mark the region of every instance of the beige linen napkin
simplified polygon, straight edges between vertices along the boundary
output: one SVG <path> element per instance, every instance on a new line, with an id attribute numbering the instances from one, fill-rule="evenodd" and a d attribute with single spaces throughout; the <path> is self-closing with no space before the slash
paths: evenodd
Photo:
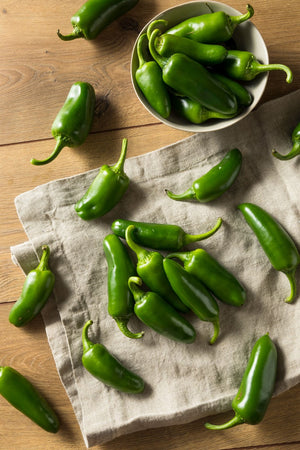
<path id="1" fill-rule="evenodd" d="M 299 159 L 283 162 L 274 158 L 271 153 L 273 147 L 284 153 L 291 148 L 291 132 L 299 120 L 300 90 L 284 97 L 268 102 L 233 127 L 215 132 L 196 134 L 172 145 L 126 161 L 125 169 L 132 182 L 121 202 L 105 217 L 89 222 L 82 221 L 75 213 L 74 204 L 83 194 L 98 172 L 98 169 L 76 176 L 47 183 L 17 197 L 15 202 L 18 214 L 30 242 L 11 248 L 13 259 L 26 273 L 37 264 L 37 256 L 43 243 L 47 243 L 51 250 L 51 267 L 56 276 L 54 292 L 42 313 L 49 342 L 59 374 L 73 406 L 87 447 L 105 442 L 123 434 L 148 428 L 189 422 L 210 414 L 228 410 L 237 390 L 254 342 L 267 331 L 278 346 L 279 360 L 276 394 L 298 383 L 300 378 L 299 328 L 300 294 L 293 304 L 286 304 L 283 299 L 289 294 L 289 286 L 286 276 L 274 270 L 249 227 L 236 207 L 239 203 L 249 201 L 258 204 L 274 215 L 289 232 L 300 248 Z M 247 290 L 247 299 L 243 307 L 237 308 L 220 303 L 220 337 L 212 347 L 207 343 L 212 334 L 212 325 L 201 321 L 190 312 L 187 316 L 197 330 L 196 342 L 188 345 L 173 342 L 153 332 L 133 317 L 129 325 L 133 331 L 146 330 L 141 340 L 131 340 L 123 335 L 107 312 L 107 268 L 102 245 L 103 238 L 109 233 L 112 221 L 119 218 L 161 223 L 179 224 L 187 233 L 201 233 L 212 227 L 220 215 L 225 223 L 214 236 L 188 248 L 203 247 L 238 277 Z M 142 377 L 147 385 L 143 394 L 137 395 L 124 394 L 105 386 L 90 375 L 82 366 L 81 330 L 88 318 L 95 322 L 90 329 L 90 338 L 95 342 L 100 342 L 126 366 Z M 220 198 L 208 204 L 177 202 L 168 198 L 165 193 L 166 188 L 178 193 L 189 187 L 191 183 L 223 158 L 227 151 L 235 147 L 239 148 L 243 155 L 242 169 L 233 186 Z"/>

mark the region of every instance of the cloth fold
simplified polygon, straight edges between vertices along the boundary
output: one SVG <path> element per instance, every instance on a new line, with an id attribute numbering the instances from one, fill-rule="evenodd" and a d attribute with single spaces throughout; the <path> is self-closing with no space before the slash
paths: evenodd
<path id="1" fill-rule="evenodd" d="M 279 351 L 278 375 L 275 394 L 282 392 L 298 383 L 300 378 L 299 325 L 300 295 L 290 306 L 283 301 L 290 291 L 286 276 L 273 269 L 256 238 L 237 209 L 237 204 L 248 201 L 256 203 L 273 215 L 288 231 L 300 248 L 299 163 L 297 159 L 285 162 L 275 159 L 271 153 L 272 147 L 283 153 L 290 151 L 291 133 L 299 118 L 300 89 L 292 93 L 263 105 L 240 122 L 228 128 L 214 132 L 196 134 L 176 143 L 144 155 L 128 159 L 125 164 L 125 170 L 131 180 L 129 189 L 119 204 L 104 217 L 90 222 L 83 221 L 75 214 L 74 205 L 86 190 L 98 172 L 98 168 L 76 176 L 50 182 L 18 196 L 15 200 L 17 212 L 29 241 L 11 248 L 12 260 L 26 273 L 37 265 L 41 247 L 46 242 L 51 249 L 50 265 L 56 277 L 54 291 L 42 314 L 49 343 L 59 375 L 72 404 L 87 448 L 105 442 L 123 434 L 148 428 L 184 423 L 229 409 L 247 363 L 254 342 L 264 333 L 269 332 Z M 220 303 L 220 335 L 213 347 L 208 344 L 213 325 L 201 321 L 191 313 L 185 314 L 198 332 L 194 344 L 185 345 L 168 340 L 146 327 L 133 316 L 128 326 L 134 331 L 145 330 L 143 339 L 131 340 L 123 335 L 107 311 L 107 268 L 102 245 L 103 238 L 111 231 L 111 222 L 118 218 L 179 225 L 188 233 L 196 234 L 211 229 L 219 216 L 225 221 L 216 234 L 205 241 L 189 245 L 189 249 L 203 247 L 241 281 L 247 292 L 246 303 L 240 309 Z M 81 361 L 82 350 L 81 333 L 84 323 L 90 319 L 94 322 L 90 329 L 90 340 L 101 343 L 128 368 L 141 376 L 146 382 L 145 392 L 137 395 L 124 394 L 107 387 L 91 376 L 83 367 Z M 236 181 L 222 197 L 208 204 L 174 201 L 167 197 L 165 189 L 182 193 L 198 178 L 221 160 L 230 148 L 238 147 L 243 155 L 242 169 Z M 297 287 L 300 294 L 299 274 L 297 270 Z"/>

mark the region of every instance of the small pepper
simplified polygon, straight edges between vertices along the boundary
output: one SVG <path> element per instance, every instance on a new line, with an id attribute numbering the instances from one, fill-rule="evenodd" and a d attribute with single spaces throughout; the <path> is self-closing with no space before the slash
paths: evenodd
<path id="1" fill-rule="evenodd" d="M 206 428 L 212 430 L 222 430 L 230 428 L 240 424 L 246 423 L 252 425 L 258 424 L 263 419 L 274 391 L 277 369 L 277 353 L 276 346 L 270 338 L 268 333 L 257 340 L 253 348 L 239 388 L 238 392 L 232 402 L 232 407 L 235 413 L 235 417 L 223 425 L 213 425 L 209 423 L 204 424 Z"/>
<path id="2" fill-rule="evenodd" d="M 77 82 L 72 85 L 65 102 L 55 119 L 52 125 L 51 131 L 53 136 L 57 142 L 53 153 L 47 158 L 43 160 L 31 159 L 31 163 L 35 165 L 43 165 L 49 163 L 55 159 L 64 147 L 77 147 L 83 144 L 87 137 L 91 128 L 94 115 L 95 99 L 95 93 L 94 89 L 89 83 L 83 82 Z"/>
<path id="3" fill-rule="evenodd" d="M 140 393 L 144 390 L 144 381 L 137 375 L 123 366 L 107 349 L 105 346 L 99 343 L 93 343 L 88 337 L 88 329 L 93 323 L 92 319 L 86 322 L 83 328 L 82 334 L 83 352 L 82 359 L 82 363 L 86 370 L 92 374 L 93 376 L 106 385 L 123 392 L 135 394 Z"/>
<path id="4" fill-rule="evenodd" d="M 67 41 L 79 38 L 84 38 L 87 40 L 92 40 L 97 38 L 101 31 L 118 18 L 134 7 L 138 2 L 138 0 L 89 0 L 81 6 L 79 10 L 75 13 L 71 19 L 71 23 L 74 29 L 72 33 L 68 35 L 62 35 L 58 29 L 57 33 L 60 39 Z"/>
<path id="5" fill-rule="evenodd" d="M 137 84 L 148 102 L 153 109 L 164 118 L 168 118 L 171 111 L 171 102 L 169 93 L 162 79 L 162 73 L 160 68 L 156 61 L 146 61 L 144 54 L 145 54 L 145 45 L 148 41 L 146 34 L 142 34 L 139 39 L 137 45 L 137 51 L 139 66 L 135 73 L 135 77 Z"/>
<path id="6" fill-rule="evenodd" d="M 17 371 L 9 366 L 0 367 L 0 394 L 14 407 L 47 432 L 56 433 L 60 428 L 59 420 L 53 409 L 46 400 L 37 390 L 30 381 Z"/>
<path id="7" fill-rule="evenodd" d="M 181 194 L 174 194 L 166 189 L 167 196 L 174 200 L 196 200 L 203 203 L 211 201 L 219 197 L 230 188 L 240 172 L 242 161 L 242 153 L 236 148 L 229 151 L 221 161 L 217 165 L 213 167 L 205 174 L 193 182 L 192 187 Z"/>
<path id="8" fill-rule="evenodd" d="M 163 267 L 163 257 L 158 251 L 150 251 L 138 245 L 134 240 L 134 235 L 135 229 L 134 225 L 130 225 L 126 230 L 125 235 L 126 241 L 129 247 L 136 253 L 137 259 L 137 264 L 136 271 L 139 276 L 151 291 L 155 292 L 161 296 L 176 309 L 182 312 L 187 312 L 188 308 L 184 305 L 174 292 L 171 287 L 165 274 Z"/>
<path id="9" fill-rule="evenodd" d="M 245 290 L 238 280 L 232 274 L 207 252 L 204 250 L 199 248 L 189 252 L 179 252 L 168 254 L 166 258 L 176 258 L 184 263 L 184 269 L 188 272 L 192 274 L 197 278 L 213 293 L 216 298 L 225 303 L 234 306 L 240 306 L 244 303 L 246 296 Z"/>
<path id="10" fill-rule="evenodd" d="M 168 58 L 163 57 L 157 53 L 155 46 L 155 40 L 161 32 L 156 28 L 151 34 L 149 42 L 149 50 L 154 60 L 159 64 L 162 69 L 163 82 L 180 95 L 186 96 L 200 103 L 208 109 L 223 114 L 235 114 L 237 111 L 237 102 L 235 96 L 222 87 L 220 83 L 215 80 L 207 69 L 200 63 L 181 53 L 176 53 Z"/>
<path id="11" fill-rule="evenodd" d="M 227 54 L 227 50 L 224 46 L 220 45 L 207 44 L 194 41 L 188 38 L 170 34 L 162 34 L 155 39 L 154 46 L 159 55 L 165 57 L 169 57 L 176 53 L 182 53 L 199 62 L 205 65 L 213 65 L 222 63 Z"/>
<path id="12" fill-rule="evenodd" d="M 75 204 L 75 209 L 79 217 L 85 220 L 91 220 L 103 216 L 113 208 L 121 199 L 127 190 L 129 185 L 130 180 L 124 171 L 124 166 L 127 150 L 128 140 L 124 138 L 123 140 L 121 153 L 118 161 L 114 166 L 102 165 L 98 174 L 82 198 Z"/>
<path id="13" fill-rule="evenodd" d="M 217 80 L 221 82 L 223 86 L 226 86 L 232 94 L 234 94 L 237 100 L 239 106 L 250 106 L 253 101 L 253 98 L 250 92 L 242 85 L 238 82 L 217 72 L 211 72 L 213 77 Z"/>
<path id="14" fill-rule="evenodd" d="M 222 219 L 218 218 L 215 226 L 210 230 L 204 233 L 196 235 L 187 234 L 179 225 L 138 222 L 129 220 L 119 219 L 113 222 L 111 226 L 113 233 L 120 237 L 125 238 L 126 229 L 129 225 L 133 225 L 135 227 L 133 232 L 134 240 L 137 244 L 153 249 L 162 250 L 179 250 L 186 245 L 206 239 L 213 235 L 220 227 L 222 223 Z"/>
<path id="15" fill-rule="evenodd" d="M 184 343 L 191 343 L 195 341 L 196 333 L 192 325 L 158 294 L 150 291 L 145 292 L 140 287 L 142 284 L 142 279 L 139 277 L 129 277 L 128 284 L 135 300 L 135 305 L 134 310 L 137 317 L 146 325 L 158 333 L 170 339 Z"/>
<path id="16" fill-rule="evenodd" d="M 136 274 L 134 265 L 125 247 L 117 236 L 113 234 L 108 234 L 103 241 L 103 245 L 108 267 L 108 314 L 113 318 L 124 335 L 130 338 L 141 338 L 144 333 L 132 333 L 127 327 L 128 321 L 134 313 L 134 300 L 128 285 L 128 278 Z"/>
<path id="17" fill-rule="evenodd" d="M 290 303 L 295 299 L 296 293 L 296 289 L 295 274 L 297 267 L 300 263 L 300 255 L 293 240 L 284 228 L 266 211 L 257 205 L 250 203 L 243 203 L 238 206 L 238 208 L 242 213 L 246 221 L 254 233 L 272 265 L 276 270 L 284 273 L 287 277 L 289 281 L 291 289 L 291 293 L 285 300 L 285 302 Z"/>
<path id="18" fill-rule="evenodd" d="M 294 129 L 292 133 L 292 148 L 289 153 L 288 153 L 284 155 L 279 153 L 275 150 L 272 150 L 273 156 L 281 160 L 289 160 L 295 157 L 300 154 L 300 122 Z"/>
<path id="19" fill-rule="evenodd" d="M 238 111 L 232 115 L 217 113 L 219 112 L 212 111 L 206 108 L 197 101 L 191 99 L 187 97 L 183 97 L 175 95 L 173 95 L 171 99 L 174 110 L 178 115 L 184 118 L 190 122 L 195 124 L 199 124 L 204 123 L 212 119 L 229 119 L 234 117 L 240 112 Z"/>
<path id="20" fill-rule="evenodd" d="M 9 316 L 9 322 L 18 327 L 25 325 L 33 319 L 42 309 L 45 305 L 54 287 L 55 277 L 48 266 L 48 262 L 50 254 L 50 248 L 45 244 L 42 248 L 43 254 L 37 267 L 29 272 L 25 280 L 20 297 L 19 298 L 10 311 Z"/>
<path id="21" fill-rule="evenodd" d="M 234 31 L 239 24 L 248 20 L 253 16 L 254 10 L 251 5 L 247 4 L 247 13 L 236 16 L 229 16 L 226 12 L 221 11 L 205 14 L 187 19 L 166 31 L 165 33 L 180 36 L 184 36 L 190 39 L 204 43 L 216 43 L 228 41 L 232 36 Z"/>
<path id="22" fill-rule="evenodd" d="M 214 327 L 214 334 L 210 341 L 210 344 L 214 344 L 219 334 L 219 308 L 217 303 L 213 296 L 206 288 L 200 280 L 190 273 L 185 270 L 180 264 L 170 259 L 165 258 L 163 262 L 164 270 L 173 289 L 183 303 L 203 321 L 207 321 L 212 323 Z"/>
<path id="23" fill-rule="evenodd" d="M 276 70 L 283 70 L 286 74 L 286 82 L 291 83 L 293 79 L 293 75 L 291 69 L 285 65 L 281 64 L 261 64 L 253 54 L 247 51 L 235 50 L 228 50 L 228 53 L 225 59 L 221 65 L 222 69 L 226 75 L 236 80 L 249 81 L 253 80 L 258 74 L 269 71 Z"/>

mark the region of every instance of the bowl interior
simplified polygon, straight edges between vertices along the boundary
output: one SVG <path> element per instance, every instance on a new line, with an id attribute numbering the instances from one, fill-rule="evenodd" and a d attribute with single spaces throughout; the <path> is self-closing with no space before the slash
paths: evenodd
<path id="1" fill-rule="evenodd" d="M 241 13 L 233 8 L 220 2 L 210 1 L 192 1 L 166 10 L 157 15 L 147 23 L 141 31 L 136 41 L 132 52 L 131 65 L 131 78 L 133 86 L 137 96 L 146 109 L 155 117 L 165 124 L 175 128 L 191 132 L 198 132 L 218 130 L 229 126 L 237 122 L 247 115 L 256 105 L 259 101 L 264 91 L 268 77 L 268 72 L 261 74 L 252 81 L 244 84 L 253 97 L 253 103 L 240 114 L 232 119 L 220 120 L 210 120 L 202 124 L 197 125 L 188 122 L 173 113 L 166 119 L 162 118 L 148 103 L 137 85 L 134 75 L 138 67 L 138 60 L 136 48 L 137 42 L 141 34 L 145 33 L 150 23 L 155 20 L 159 19 L 163 19 L 167 20 L 170 28 L 175 25 L 191 17 L 218 11 L 223 11 L 230 15 L 240 15 Z M 250 20 L 238 25 L 233 34 L 233 39 L 238 49 L 242 50 L 246 50 L 254 54 L 259 61 L 264 64 L 268 64 L 269 60 L 267 48 L 261 35 L 255 26 Z"/>

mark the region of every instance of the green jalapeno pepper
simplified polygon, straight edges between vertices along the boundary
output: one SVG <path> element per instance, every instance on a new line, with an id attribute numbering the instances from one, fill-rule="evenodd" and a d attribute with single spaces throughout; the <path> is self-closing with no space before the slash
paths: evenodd
<path id="1" fill-rule="evenodd" d="M 57 33 L 60 39 L 67 41 L 79 38 L 84 38 L 87 40 L 91 40 L 97 38 L 101 31 L 118 18 L 134 7 L 138 2 L 138 0 L 89 0 L 81 6 L 79 10 L 75 13 L 71 19 L 71 23 L 74 29 L 72 33 L 68 35 L 62 35 L 58 29 Z"/>
<path id="2" fill-rule="evenodd" d="M 168 118 L 171 111 L 171 102 L 169 93 L 162 79 L 162 73 L 160 68 L 156 61 L 145 61 L 144 51 L 145 43 L 148 43 L 147 34 L 142 34 L 139 39 L 137 45 L 137 51 L 139 66 L 135 73 L 135 79 L 140 89 L 151 107 L 163 117 Z"/>
<path id="3" fill-rule="evenodd" d="M 291 293 L 285 300 L 285 302 L 290 303 L 295 299 L 296 293 L 296 289 L 295 274 L 297 267 L 300 263 L 300 255 L 293 240 L 284 228 L 266 211 L 257 205 L 250 203 L 243 203 L 238 206 L 238 208 L 242 213 L 246 221 L 258 239 L 260 244 L 274 268 L 278 271 L 283 272 L 287 277 L 289 281 L 291 289 Z"/>
<path id="4" fill-rule="evenodd" d="M 43 165 L 49 163 L 55 159 L 64 147 L 77 147 L 83 144 L 87 137 L 91 128 L 94 115 L 95 101 L 96 98 L 94 89 L 89 83 L 83 82 L 76 82 L 71 87 L 65 102 L 55 119 L 52 125 L 51 131 L 53 136 L 57 142 L 54 150 L 50 156 L 43 160 L 31 159 L 31 163 L 35 165 Z"/>
<path id="5" fill-rule="evenodd" d="M 18 327 L 23 326 L 35 318 L 45 305 L 54 287 L 55 277 L 54 275 L 48 266 L 48 262 L 50 254 L 49 246 L 45 245 L 41 247 L 43 252 L 41 257 L 40 262 L 36 268 L 30 271 L 26 277 L 21 294 L 19 298 L 10 311 L 9 316 L 9 322 Z"/>
<path id="6" fill-rule="evenodd" d="M 100 217 L 104 215 L 117 205 L 123 196 L 128 188 L 130 180 L 124 171 L 124 166 L 127 150 L 128 139 L 123 139 L 121 154 L 117 163 L 113 166 L 103 165 L 98 174 L 82 198 L 75 204 L 75 209 L 79 217 L 85 220 L 91 220 Z"/>
<path id="7" fill-rule="evenodd" d="M 184 36 L 190 39 L 205 43 L 216 43 L 228 41 L 232 36 L 234 31 L 239 24 L 248 20 L 253 16 L 254 12 L 252 6 L 248 4 L 246 13 L 238 16 L 230 16 L 222 11 L 205 14 L 187 19 L 166 31 L 165 33 L 180 36 Z"/>
<path id="8" fill-rule="evenodd" d="M 238 280 L 232 274 L 207 252 L 204 250 L 199 248 L 189 252 L 178 252 L 167 255 L 167 258 L 176 258 L 184 263 L 184 269 L 188 272 L 192 274 L 197 278 L 214 294 L 216 298 L 225 303 L 234 306 L 240 306 L 244 303 L 246 296 L 245 290 Z"/>
<path id="9" fill-rule="evenodd" d="M 275 150 L 272 150 L 273 155 L 277 158 L 281 160 L 289 160 L 295 157 L 300 154 L 300 122 L 294 129 L 292 133 L 292 148 L 289 153 L 285 154 L 286 155 L 281 154 Z"/>
<path id="10" fill-rule="evenodd" d="M 237 111 L 237 102 L 235 96 L 222 87 L 221 83 L 216 81 L 205 67 L 200 63 L 181 53 L 176 53 L 168 58 L 163 57 L 158 54 L 155 47 L 155 40 L 160 33 L 159 29 L 155 29 L 151 34 L 149 42 L 149 49 L 153 59 L 162 67 L 162 76 L 165 84 L 181 95 L 187 96 L 193 100 L 199 102 L 208 109 L 223 114 L 235 114 Z"/>
<path id="11" fill-rule="evenodd" d="M 137 273 L 150 290 L 156 292 L 175 308 L 183 312 L 187 312 L 188 308 L 184 305 L 174 292 L 171 287 L 165 274 L 163 267 L 163 257 L 158 251 L 150 251 L 138 245 L 134 240 L 134 234 L 135 228 L 133 224 L 127 227 L 125 234 L 126 241 L 129 247 L 136 253 L 137 259 L 137 265 L 136 269 Z"/>
<path id="12" fill-rule="evenodd" d="M 177 114 L 192 123 L 197 124 L 205 123 L 207 121 L 211 119 L 229 119 L 234 117 L 240 112 L 238 111 L 234 114 L 229 115 L 227 114 L 223 114 L 210 110 L 206 108 L 197 101 L 195 101 L 187 97 L 183 97 L 175 95 L 171 98 L 173 108 Z"/>
<path id="13" fill-rule="evenodd" d="M 232 407 L 235 413 L 235 417 L 223 425 L 213 425 L 206 422 L 205 427 L 212 430 L 224 430 L 243 423 L 254 425 L 262 421 L 265 414 L 274 391 L 277 369 L 277 350 L 275 345 L 267 333 L 257 340 L 253 348 L 239 388 L 238 392 L 232 402 Z"/>
<path id="14" fill-rule="evenodd" d="M 88 329 L 94 321 L 90 320 L 86 322 L 83 328 L 82 335 L 83 352 L 82 359 L 82 363 L 86 370 L 93 375 L 93 376 L 106 385 L 123 392 L 135 394 L 140 393 L 144 390 L 144 381 L 137 375 L 123 366 L 107 349 L 105 346 L 99 343 L 93 343 L 88 337 Z"/>
<path id="15" fill-rule="evenodd" d="M 58 431 L 60 426 L 58 418 L 54 411 L 47 401 L 38 391 L 29 380 L 16 370 L 8 366 L 4 367 L 0 367 L 0 393 L 11 405 L 22 413 L 47 432 L 54 433 Z"/>
<path id="16" fill-rule="evenodd" d="M 291 83 L 293 79 L 293 75 L 291 69 L 285 65 L 281 64 L 261 64 L 253 54 L 247 51 L 235 50 L 228 50 L 227 56 L 221 65 L 222 69 L 226 75 L 236 80 L 250 81 L 254 79 L 258 74 L 269 71 L 276 70 L 283 70 L 286 74 L 286 82 Z"/>
<path id="17" fill-rule="evenodd" d="M 135 267 L 128 253 L 126 248 L 118 237 L 113 234 L 108 234 L 103 241 L 103 245 L 108 267 L 108 313 L 113 318 L 124 335 L 130 338 L 141 338 L 144 333 L 133 333 L 127 329 L 127 325 L 129 320 L 134 313 L 134 300 L 128 285 L 128 278 L 136 274 Z"/>
<path id="18" fill-rule="evenodd" d="M 221 161 L 193 183 L 191 187 L 181 194 L 174 194 L 168 190 L 165 191 L 169 197 L 174 200 L 196 200 L 200 202 L 209 202 L 220 197 L 223 193 L 229 189 L 239 174 L 242 162 L 242 153 L 236 148 L 229 151 Z"/>
<path id="19" fill-rule="evenodd" d="M 214 344 L 219 334 L 219 308 L 217 302 L 201 281 L 192 274 L 188 272 L 178 263 L 170 259 L 165 258 L 163 262 L 164 271 L 175 293 L 177 294 L 181 301 L 203 321 L 207 321 L 212 323 L 214 327 L 214 334 L 210 341 L 210 344 Z"/>
<path id="20" fill-rule="evenodd" d="M 253 98 L 250 92 L 243 86 L 238 82 L 217 72 L 211 72 L 213 77 L 217 80 L 219 80 L 222 84 L 228 88 L 230 92 L 235 95 L 236 98 L 239 106 L 248 106 L 252 103 L 253 99 Z"/>
<path id="21" fill-rule="evenodd" d="M 208 238 L 214 234 L 220 227 L 222 223 L 222 219 L 218 218 L 215 226 L 210 230 L 204 233 L 196 235 L 187 234 L 180 226 L 169 224 L 159 224 L 155 223 L 139 222 L 121 219 L 114 221 L 111 226 L 113 233 L 120 237 L 125 238 L 126 229 L 130 225 L 134 226 L 133 234 L 135 242 L 143 246 L 159 250 L 178 250 L 191 243 L 197 242 Z"/>
<path id="22" fill-rule="evenodd" d="M 224 46 L 220 45 L 207 44 L 194 41 L 188 38 L 170 34 L 163 34 L 156 37 L 154 44 L 155 48 L 159 55 L 165 57 L 169 57 L 176 53 L 182 53 L 199 62 L 205 65 L 211 65 L 220 64 L 225 58 L 227 54 L 227 50 Z"/>
<path id="23" fill-rule="evenodd" d="M 142 284 L 142 279 L 139 277 L 130 277 L 128 281 L 128 285 L 134 297 L 135 303 L 134 311 L 137 317 L 146 325 L 158 333 L 170 339 L 184 343 L 191 343 L 195 341 L 196 333 L 192 325 L 158 294 L 150 291 L 145 292 L 140 287 Z"/>

